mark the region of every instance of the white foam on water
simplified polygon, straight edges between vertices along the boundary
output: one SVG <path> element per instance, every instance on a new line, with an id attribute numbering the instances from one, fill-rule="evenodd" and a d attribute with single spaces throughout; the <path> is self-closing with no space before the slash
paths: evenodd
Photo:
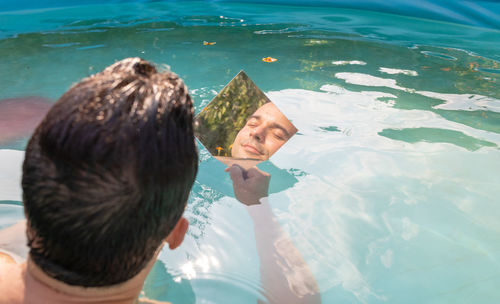
<path id="1" fill-rule="evenodd" d="M 321 92 L 322 91 L 337 94 L 344 94 L 346 93 L 346 89 L 337 85 L 330 84 L 326 84 L 320 87 Z"/>
<path id="2" fill-rule="evenodd" d="M 417 91 L 416 93 L 429 97 L 443 100 L 445 102 L 441 104 L 432 107 L 436 109 L 451 110 L 457 110 L 472 111 L 483 110 L 496 112 L 500 112 L 500 100 L 490 97 L 481 95 L 473 94 L 446 94 L 433 92 L 421 91 Z"/>
<path id="3" fill-rule="evenodd" d="M 383 78 L 361 73 L 342 72 L 334 74 L 336 78 L 344 80 L 348 83 L 358 85 L 372 87 L 385 87 L 408 92 L 432 98 L 443 100 L 444 103 L 434 106 L 435 109 L 454 110 L 462 110 L 469 111 L 484 110 L 496 112 L 500 112 L 500 100 L 486 96 L 474 94 L 455 94 L 443 93 L 424 91 L 420 91 L 409 88 L 402 87 L 397 84 L 396 80 L 388 78 Z"/>
<path id="4" fill-rule="evenodd" d="M 332 64 L 335 65 L 366 65 L 367 63 L 363 61 L 353 60 L 351 61 L 332 61 Z"/>
<path id="5" fill-rule="evenodd" d="M 406 70 L 390 68 L 380 67 L 379 70 L 380 72 L 388 74 L 402 74 L 412 76 L 418 76 L 418 74 L 416 71 L 410 70 Z"/>
<path id="6" fill-rule="evenodd" d="M 340 73 L 336 73 L 335 76 L 336 78 L 345 80 L 346 82 L 351 84 L 367 86 L 376 87 L 385 87 L 392 88 L 398 90 L 405 90 L 405 88 L 397 85 L 396 80 L 392 79 L 383 78 L 361 73 L 342 72 Z"/>

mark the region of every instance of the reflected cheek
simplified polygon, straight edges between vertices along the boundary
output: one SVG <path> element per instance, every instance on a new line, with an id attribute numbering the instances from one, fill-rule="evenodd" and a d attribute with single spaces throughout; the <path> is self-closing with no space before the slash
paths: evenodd
<path id="1" fill-rule="evenodd" d="M 273 142 L 269 142 L 268 146 L 267 144 L 267 149 L 270 157 L 272 155 L 285 143 L 281 141 L 271 141 Z"/>
<path id="2" fill-rule="evenodd" d="M 246 141 L 251 137 L 250 130 L 251 129 L 246 128 L 242 128 L 244 129 L 241 129 L 239 133 L 238 133 L 234 142 L 240 144 L 244 143 Z"/>
<path id="3" fill-rule="evenodd" d="M 248 127 L 246 126 L 240 130 L 237 135 L 237 137 L 244 138 L 249 136 L 251 129 Z"/>
<path id="4" fill-rule="evenodd" d="M 233 157 L 240 153 L 240 148 L 242 140 L 244 137 L 244 129 L 242 129 L 236 136 L 232 146 L 231 153 Z"/>

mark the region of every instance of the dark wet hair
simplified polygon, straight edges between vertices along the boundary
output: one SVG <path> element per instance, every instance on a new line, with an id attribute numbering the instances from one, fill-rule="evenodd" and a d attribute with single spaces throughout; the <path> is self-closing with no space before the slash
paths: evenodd
<path id="1" fill-rule="evenodd" d="M 25 212 L 28 222 L 27 232 L 31 259 L 48 275 L 67 284 L 90 287 L 114 285 L 130 279 L 142 270 L 181 217 L 197 172 L 198 158 L 193 131 L 193 105 L 186 86 L 176 74 L 169 72 L 159 73 L 153 65 L 139 58 L 128 58 L 110 66 L 100 73 L 84 79 L 65 93 L 51 109 L 30 139 L 24 160 L 22 184 Z"/>

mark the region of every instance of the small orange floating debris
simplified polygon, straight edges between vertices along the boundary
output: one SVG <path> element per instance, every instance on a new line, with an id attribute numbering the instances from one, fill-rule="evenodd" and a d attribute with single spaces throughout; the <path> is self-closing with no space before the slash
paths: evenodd
<path id="1" fill-rule="evenodd" d="M 448 68 L 442 68 L 439 70 L 446 71 L 450 71 L 450 70 L 449 66 Z"/>
<path id="2" fill-rule="evenodd" d="M 214 45 L 217 43 L 215 42 L 211 42 L 203 41 L 203 45 Z"/>
<path id="3" fill-rule="evenodd" d="M 474 62 L 470 62 L 472 63 L 469 63 L 469 69 L 473 71 L 477 71 L 478 65 L 479 67 L 478 63 Z"/>
<path id="4" fill-rule="evenodd" d="M 264 57 L 266 58 L 262 58 L 262 61 L 270 63 L 270 62 L 274 62 L 278 60 L 276 58 L 268 57 Z"/>

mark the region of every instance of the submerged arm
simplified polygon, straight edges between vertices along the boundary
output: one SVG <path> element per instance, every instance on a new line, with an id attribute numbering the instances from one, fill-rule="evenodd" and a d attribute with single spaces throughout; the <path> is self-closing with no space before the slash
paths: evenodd
<path id="1" fill-rule="evenodd" d="M 317 283 L 310 269 L 288 235 L 283 229 L 274 215 L 268 203 L 267 194 L 270 176 L 256 168 L 252 168 L 244 172 L 239 166 L 233 166 L 227 170 L 230 172 L 236 197 L 247 206 L 247 210 L 254 224 L 257 249 L 261 263 L 260 268 L 262 286 L 269 292 L 265 295 L 270 303 L 321 303 L 321 300 Z"/>

